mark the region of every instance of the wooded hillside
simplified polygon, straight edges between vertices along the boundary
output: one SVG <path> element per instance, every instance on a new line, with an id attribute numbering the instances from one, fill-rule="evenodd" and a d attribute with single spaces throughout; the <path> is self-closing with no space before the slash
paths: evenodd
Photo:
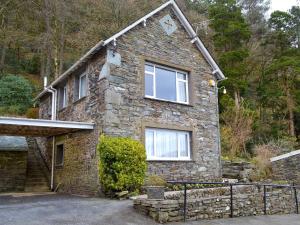
<path id="1" fill-rule="evenodd" d="M 269 6 L 267 0 L 177 0 L 177 1 L 205 44 L 213 54 L 228 79 L 219 84 L 220 88 L 225 86 L 228 92 L 225 96 L 220 89 L 220 113 L 223 154 L 231 158 L 238 157 L 253 157 L 258 147 L 268 145 L 279 146 L 285 149 L 299 148 L 300 120 L 300 6 L 293 6 L 289 12 L 274 11 L 269 19 L 265 19 Z M 0 11 L 0 19 L 1 23 L 0 38 L 1 53 L 0 62 L 1 77 L 0 90 L 0 114 L 15 114 L 26 113 L 24 109 L 17 111 L 16 107 L 23 101 L 14 101 L 13 92 L 10 96 L 12 100 L 8 102 L 5 93 L 10 92 L 3 86 L 7 87 L 7 82 L 16 82 L 14 78 L 7 79 L 8 73 L 24 77 L 35 87 L 30 91 L 35 94 L 40 89 L 42 77 L 47 76 L 51 80 L 58 76 L 90 48 L 100 40 L 106 38 L 162 4 L 162 0 L 22 0 L 1 0 Z"/>

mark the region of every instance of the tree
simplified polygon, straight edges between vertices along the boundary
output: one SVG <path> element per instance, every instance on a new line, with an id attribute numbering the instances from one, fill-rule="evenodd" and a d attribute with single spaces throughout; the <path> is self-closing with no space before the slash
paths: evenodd
<path id="1" fill-rule="evenodd" d="M 266 107 L 273 108 L 272 113 L 273 117 L 280 121 L 287 134 L 291 136 L 296 136 L 295 120 L 295 113 L 297 109 L 297 105 L 299 93 L 299 88 L 300 64 L 300 53 L 298 43 L 297 45 L 298 39 L 297 29 L 299 25 L 298 14 L 299 7 L 294 7 L 288 12 L 276 11 L 272 13 L 269 22 L 271 30 L 269 40 L 270 38 L 269 44 L 275 49 L 273 59 L 269 66 L 267 68 L 260 91 L 261 99 Z M 273 101 L 273 105 L 269 103 Z M 287 116 L 288 120 L 284 120 Z"/>
<path id="2" fill-rule="evenodd" d="M 248 25 L 242 15 L 241 9 L 237 4 L 236 0 L 214 0 L 209 9 L 209 18 L 212 20 L 210 25 L 214 32 L 213 40 L 217 55 L 222 69 L 230 81 L 225 84 L 233 91 L 236 108 L 239 108 L 241 101 L 241 94 L 247 86 L 246 75 L 245 71 L 246 67 L 244 63 L 246 58 L 248 57 L 248 51 L 245 47 L 245 43 L 249 40 L 251 34 Z"/>
<path id="3" fill-rule="evenodd" d="M 6 113 L 21 114 L 25 112 L 27 108 L 31 106 L 32 102 L 32 97 L 33 89 L 29 81 L 24 78 L 20 76 L 14 75 L 7 75 L 0 79 L 0 108 L 1 113 Z"/>

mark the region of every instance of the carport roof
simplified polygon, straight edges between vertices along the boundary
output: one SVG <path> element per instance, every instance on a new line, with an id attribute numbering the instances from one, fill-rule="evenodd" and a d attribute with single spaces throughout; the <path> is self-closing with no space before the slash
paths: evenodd
<path id="1" fill-rule="evenodd" d="M 31 119 L 24 118 L 6 117 L 0 117 L 0 135 L 23 136 L 54 136 L 68 133 L 80 130 L 94 130 L 94 123 L 83 122 L 67 121 L 53 120 Z"/>

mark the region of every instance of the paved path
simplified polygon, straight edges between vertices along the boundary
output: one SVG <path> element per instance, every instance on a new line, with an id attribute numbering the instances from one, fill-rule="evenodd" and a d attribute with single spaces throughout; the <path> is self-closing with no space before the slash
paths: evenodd
<path id="1" fill-rule="evenodd" d="M 14 196 L 0 195 L 0 225 L 157 225 L 154 221 L 135 212 L 132 207 L 132 202 L 129 200 L 123 201 L 95 198 L 87 198 L 65 195 L 51 194 L 49 195 L 36 195 L 32 196 L 16 195 Z M 300 225 L 300 215 L 277 215 L 275 216 L 243 217 L 231 219 L 226 219 L 206 221 L 198 221 L 183 223 L 171 223 L 178 225 L 253 225 Z"/>

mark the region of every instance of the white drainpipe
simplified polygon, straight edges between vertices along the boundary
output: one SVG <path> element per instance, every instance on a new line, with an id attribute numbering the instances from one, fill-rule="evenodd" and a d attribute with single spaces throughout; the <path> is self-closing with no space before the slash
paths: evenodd
<path id="1" fill-rule="evenodd" d="M 47 88 L 46 86 L 47 80 L 46 78 L 44 81 L 44 86 L 45 90 L 51 93 L 52 95 L 52 101 L 51 116 L 51 120 L 56 120 L 56 115 L 57 109 L 56 111 L 57 103 L 57 90 L 51 86 Z M 50 187 L 51 185 L 51 190 L 54 190 L 54 166 L 55 148 L 55 136 L 53 136 L 52 147 L 51 171 L 51 182 Z"/>

